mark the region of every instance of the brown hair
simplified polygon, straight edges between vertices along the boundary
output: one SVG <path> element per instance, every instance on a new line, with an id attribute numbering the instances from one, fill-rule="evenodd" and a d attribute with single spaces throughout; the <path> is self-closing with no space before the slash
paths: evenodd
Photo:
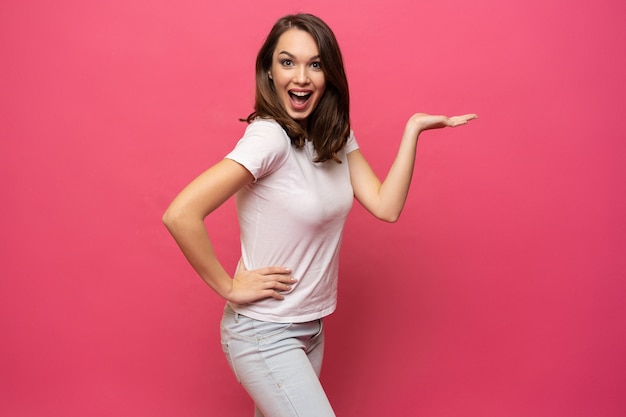
<path id="1" fill-rule="evenodd" d="M 327 24 L 317 17 L 309 14 L 296 14 L 282 17 L 276 22 L 258 53 L 256 61 L 256 90 L 254 112 L 244 120 L 250 123 L 257 117 L 274 119 L 283 127 L 291 139 L 292 144 L 297 147 L 303 147 L 306 139 L 311 140 L 317 153 L 317 157 L 313 162 L 324 162 L 330 160 L 341 162 L 336 155 L 344 147 L 350 133 L 349 108 L 349 90 L 341 53 L 338 43 L 332 31 Z M 323 96 L 309 117 L 305 128 L 289 116 L 287 112 L 280 103 L 273 84 L 269 77 L 274 51 L 281 35 L 293 27 L 311 34 L 316 43 L 320 54 L 321 67 L 325 75 L 326 87 Z"/>

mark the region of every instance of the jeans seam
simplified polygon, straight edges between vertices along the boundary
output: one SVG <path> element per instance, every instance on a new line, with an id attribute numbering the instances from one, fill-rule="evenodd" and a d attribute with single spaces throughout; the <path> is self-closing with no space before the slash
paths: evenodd
<path id="1" fill-rule="evenodd" d="M 298 417 L 299 415 L 296 408 L 292 402 L 289 396 L 282 387 L 281 382 L 276 378 L 275 373 L 268 364 L 267 359 L 265 353 L 267 352 L 262 351 L 259 346 L 258 354 L 259 353 L 263 359 L 263 363 L 268 373 L 271 377 L 275 387 L 279 392 L 281 396 L 285 399 L 286 403 L 288 403 L 290 407 L 294 417 Z"/>

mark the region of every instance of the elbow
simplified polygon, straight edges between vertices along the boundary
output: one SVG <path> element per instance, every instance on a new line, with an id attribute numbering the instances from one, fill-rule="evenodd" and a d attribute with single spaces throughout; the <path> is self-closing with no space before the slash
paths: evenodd
<path id="1" fill-rule="evenodd" d="M 171 206 L 163 213 L 161 220 L 166 227 L 170 232 L 176 225 L 184 217 L 181 211 Z"/>
<path id="2" fill-rule="evenodd" d="M 394 223 L 398 221 L 402 210 L 392 209 L 394 208 L 387 208 L 380 207 L 376 208 L 368 208 L 369 213 L 373 215 L 377 219 L 389 223 Z"/>
<path id="3" fill-rule="evenodd" d="M 206 214 L 199 210 L 198 208 L 188 204 L 182 203 L 178 201 L 173 201 L 168 207 L 162 215 L 161 219 L 163 223 L 170 232 L 171 233 L 179 232 L 203 223 Z"/>
<path id="4" fill-rule="evenodd" d="M 396 223 L 399 219 L 404 207 L 404 202 L 391 204 L 381 201 L 380 204 L 368 207 L 368 211 L 377 219 L 388 223 Z"/>
<path id="5" fill-rule="evenodd" d="M 169 209 L 165 211 L 161 218 L 162 222 L 168 230 L 171 229 L 172 226 L 174 221 L 173 217 Z"/>
<path id="6" fill-rule="evenodd" d="M 396 223 L 399 219 L 399 214 L 397 215 L 393 215 L 379 216 L 378 218 L 383 221 L 389 223 Z"/>
<path id="7" fill-rule="evenodd" d="M 171 217 L 169 213 L 170 212 L 166 210 L 162 216 L 161 221 L 167 228 L 171 221 Z"/>
<path id="8" fill-rule="evenodd" d="M 377 214 L 376 217 L 380 220 L 389 223 L 394 223 L 398 221 L 400 217 L 401 211 L 395 211 L 391 212 L 382 212 Z"/>
<path id="9" fill-rule="evenodd" d="M 162 216 L 162 222 L 171 234 L 177 234 L 191 227 L 195 227 L 199 224 L 203 224 L 204 216 L 187 206 L 179 204 L 173 203 L 165 211 Z"/>

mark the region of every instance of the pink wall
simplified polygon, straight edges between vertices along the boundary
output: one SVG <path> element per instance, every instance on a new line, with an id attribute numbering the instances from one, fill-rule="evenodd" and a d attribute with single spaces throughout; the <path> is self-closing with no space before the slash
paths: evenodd
<path id="1" fill-rule="evenodd" d="M 323 380 L 339 416 L 453 416 L 481 417 L 626 416 L 625 254 L 626 250 L 626 124 L 622 123 L 626 90 L 626 3 L 541 0 L 419 2 L 412 0 L 364 1 L 264 1 L 261 7 L 247 1 L 208 1 L 4 1 L 0 7 L 0 191 L 2 195 L 0 294 L 0 413 L 4 416 L 152 416 L 250 416 L 251 404 L 227 370 L 217 335 L 222 302 L 195 277 L 159 221 L 168 202 L 186 182 L 225 155 L 244 129 L 236 119 L 251 112 L 254 54 L 276 17 L 302 9 L 319 15 L 334 28 L 344 51 L 353 97 L 353 126 L 365 154 L 381 174 L 390 162 L 405 120 L 414 111 L 449 113 L 477 112 L 481 118 L 466 128 L 426 133 L 419 146 L 413 190 L 399 224 L 380 224 L 356 206 L 345 229 L 339 311 L 327 321 L 328 351 Z M 231 202 L 207 221 L 224 262 L 232 265 L 237 257 L 237 231 Z"/>

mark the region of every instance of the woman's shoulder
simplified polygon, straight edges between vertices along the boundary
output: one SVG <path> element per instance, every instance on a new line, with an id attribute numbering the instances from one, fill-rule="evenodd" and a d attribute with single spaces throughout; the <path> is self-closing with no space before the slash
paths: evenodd
<path id="1" fill-rule="evenodd" d="M 270 148 L 276 152 L 286 152 L 291 146 L 291 142 L 287 134 L 278 122 L 272 119 L 268 119 L 256 118 L 246 128 L 242 141 L 252 142 L 257 146 L 264 149 Z"/>
<path id="2" fill-rule="evenodd" d="M 287 137 L 286 131 L 282 127 L 276 120 L 269 118 L 261 118 L 257 117 L 249 123 L 246 129 L 246 132 L 258 133 L 275 134 L 275 135 L 282 134 Z"/>
<path id="3" fill-rule="evenodd" d="M 256 179 L 266 176 L 280 168 L 288 159 L 291 152 L 290 140 L 280 125 L 272 119 L 254 119 L 247 127 L 243 136 L 238 142 L 235 147 L 226 157 L 239 163 L 248 169 Z"/>
<path id="4" fill-rule="evenodd" d="M 355 150 L 359 149 L 359 146 L 357 142 L 354 133 L 355 132 L 351 129 L 347 140 L 345 145 L 344 146 L 345 153 L 347 154 Z"/>

